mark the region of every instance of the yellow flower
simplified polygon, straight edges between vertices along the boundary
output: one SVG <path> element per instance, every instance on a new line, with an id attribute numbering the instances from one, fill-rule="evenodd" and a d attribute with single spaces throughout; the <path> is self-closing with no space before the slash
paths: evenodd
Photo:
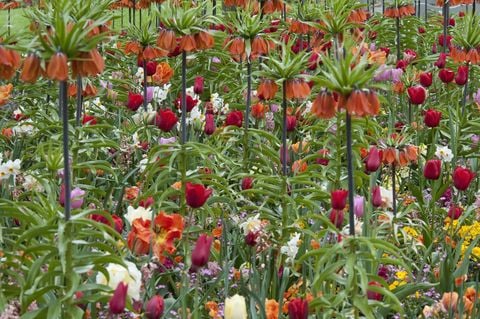
<path id="1" fill-rule="evenodd" d="M 225 303 L 224 314 L 224 318 L 227 319 L 247 319 L 247 311 L 246 307 L 245 298 L 244 297 L 237 294 L 233 296 L 226 299 Z"/>

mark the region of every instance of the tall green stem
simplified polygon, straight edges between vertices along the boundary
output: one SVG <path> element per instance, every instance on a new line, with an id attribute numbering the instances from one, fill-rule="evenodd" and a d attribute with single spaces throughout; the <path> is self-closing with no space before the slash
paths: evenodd
<path id="1" fill-rule="evenodd" d="M 466 104 L 466 100 L 468 95 L 468 90 L 470 70 L 470 64 L 467 64 L 467 75 L 466 82 L 464 86 L 462 101 L 462 118 L 464 117 L 465 113 Z"/>
<path id="2" fill-rule="evenodd" d="M 351 117 L 347 110 L 346 115 L 346 122 L 347 154 L 347 159 L 348 181 L 348 187 L 349 209 L 349 231 L 350 235 L 355 236 L 354 213 L 354 191 L 353 168 L 352 143 L 352 138 Z"/>
<path id="3" fill-rule="evenodd" d="M 61 81 L 59 84 L 59 104 L 61 112 L 63 133 L 63 146 L 64 168 L 64 176 L 63 174 L 65 192 L 64 205 L 64 217 L 67 222 L 70 218 L 71 212 L 71 204 L 70 195 L 71 191 L 70 178 L 69 148 L 69 140 L 68 133 L 69 135 L 68 118 L 68 112 L 67 89 L 67 81 Z"/>
<path id="4" fill-rule="evenodd" d="M 400 45 L 400 18 L 398 17 L 396 17 L 396 44 L 397 56 L 397 60 L 398 62 L 401 58 Z"/>
<path id="5" fill-rule="evenodd" d="M 252 70 L 251 62 L 248 58 L 247 63 L 247 93 L 246 102 L 245 115 L 244 130 L 245 128 L 244 135 L 244 166 L 245 172 L 249 173 L 248 172 L 248 161 L 249 153 L 248 155 L 249 143 L 249 138 L 248 134 L 249 126 L 249 122 L 251 102 Z"/>
<path id="6" fill-rule="evenodd" d="M 392 197 L 393 203 L 392 202 L 393 211 L 393 215 L 395 219 L 397 213 L 396 200 L 396 172 L 395 163 L 392 163 L 391 167 L 392 185 Z"/>
<path id="7" fill-rule="evenodd" d="M 282 101 L 283 115 L 282 136 L 282 155 L 283 159 L 282 164 L 282 172 L 283 176 L 287 176 L 287 107 L 286 86 L 287 82 L 288 81 L 284 80 L 283 85 L 283 97 Z"/>

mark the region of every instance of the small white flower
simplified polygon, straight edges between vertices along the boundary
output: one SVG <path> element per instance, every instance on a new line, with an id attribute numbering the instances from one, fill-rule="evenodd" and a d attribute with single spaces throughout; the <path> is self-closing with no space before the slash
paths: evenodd
<path id="1" fill-rule="evenodd" d="M 388 208 L 393 208 L 393 197 L 392 190 L 381 187 L 380 188 L 381 195 L 382 201 L 382 206 Z"/>
<path id="2" fill-rule="evenodd" d="M 20 124 L 14 127 L 13 126 L 12 132 L 13 130 L 13 135 L 18 136 L 24 136 L 31 135 L 35 130 L 34 126 L 31 124 L 33 123 L 31 119 L 29 119 L 22 121 Z"/>
<path id="3" fill-rule="evenodd" d="M 144 172 L 147 166 L 149 160 L 148 159 L 145 154 L 144 157 L 139 163 L 139 170 L 142 174 Z"/>
<path id="4" fill-rule="evenodd" d="M 134 123 L 138 125 L 142 123 L 149 123 L 153 122 L 154 118 L 155 118 L 156 112 L 153 108 L 153 106 L 149 103 L 147 106 L 147 110 L 145 111 L 143 107 L 138 109 L 136 113 L 132 116 Z"/>
<path id="5" fill-rule="evenodd" d="M 131 226 L 135 219 L 141 218 L 145 220 L 151 220 L 152 214 L 152 212 L 150 208 L 145 208 L 140 206 L 137 208 L 131 207 L 133 206 L 128 206 L 127 210 L 127 214 L 124 215 L 125 218 Z"/>
<path id="6" fill-rule="evenodd" d="M 297 255 L 301 241 L 300 240 L 300 233 L 294 233 L 292 238 L 287 242 L 287 245 L 281 247 L 281 253 L 286 255 L 287 257 L 287 261 L 293 262 L 296 255 Z"/>
<path id="7" fill-rule="evenodd" d="M 142 277 L 141 273 L 138 269 L 134 263 L 128 261 L 124 261 L 128 268 L 124 268 L 122 265 L 114 264 L 110 264 L 105 268 L 109 274 L 109 279 L 108 283 L 105 276 L 100 271 L 97 275 L 96 280 L 97 284 L 107 285 L 113 289 L 116 289 L 119 283 L 122 282 L 128 284 L 128 288 L 127 295 L 136 300 L 140 300 L 140 296 L 141 282 Z"/>
<path id="8" fill-rule="evenodd" d="M 162 86 L 164 87 L 157 87 L 159 86 L 154 87 L 153 92 L 153 99 L 154 99 L 158 102 L 156 103 L 161 103 L 165 100 L 166 100 L 168 95 L 171 84 L 166 84 Z"/>
<path id="9" fill-rule="evenodd" d="M 453 154 L 451 150 L 447 147 L 449 146 L 438 146 L 436 151 L 435 154 L 436 157 L 447 163 L 451 162 L 453 158 Z"/>
<path id="10" fill-rule="evenodd" d="M 31 175 L 25 175 L 23 184 L 21 185 L 26 189 L 24 190 L 30 191 L 43 192 L 44 190 L 43 186 L 40 183 L 37 178 Z"/>
<path id="11" fill-rule="evenodd" d="M 310 114 L 313 103 L 311 101 L 307 101 L 303 112 L 302 111 L 302 115 L 306 115 Z"/>
<path id="12" fill-rule="evenodd" d="M 191 124 L 193 121 L 197 120 L 201 122 L 204 121 L 205 117 L 202 113 L 197 105 L 193 108 L 192 109 L 187 120 L 187 124 Z"/>
<path id="13" fill-rule="evenodd" d="M 4 166 L 8 173 L 8 174 L 13 175 L 17 175 L 20 173 L 21 165 L 21 160 L 19 159 L 13 160 L 15 161 L 10 160 L 3 164 L 2 166 Z"/>

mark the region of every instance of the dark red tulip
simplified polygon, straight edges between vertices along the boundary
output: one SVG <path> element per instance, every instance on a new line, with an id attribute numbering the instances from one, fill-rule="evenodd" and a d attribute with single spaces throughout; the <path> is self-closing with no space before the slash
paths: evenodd
<path id="1" fill-rule="evenodd" d="M 459 17 L 464 17 L 465 16 L 465 12 L 463 11 L 461 11 L 457 14 L 459 14 Z"/>
<path id="2" fill-rule="evenodd" d="M 329 152 L 327 149 L 321 149 L 317 152 L 319 155 L 320 156 L 316 158 L 316 163 L 323 166 L 327 166 L 329 162 L 328 156 Z"/>
<path id="3" fill-rule="evenodd" d="M 148 61 L 146 64 L 146 70 L 147 76 L 151 76 L 156 73 L 157 63 L 154 61 Z"/>
<path id="4" fill-rule="evenodd" d="M 154 198 L 150 196 L 151 197 L 149 197 L 145 199 L 140 200 L 139 202 L 139 206 L 144 207 L 142 208 L 147 208 L 154 204 Z"/>
<path id="5" fill-rule="evenodd" d="M 456 167 L 453 173 L 453 181 L 454 185 L 457 189 L 462 191 L 466 190 L 469 186 L 471 182 L 475 177 L 475 173 L 474 173 L 470 170 L 469 169 L 464 167 L 460 166 Z"/>
<path id="6" fill-rule="evenodd" d="M 198 100 L 189 95 L 187 95 L 186 98 L 186 106 L 187 112 L 189 112 L 198 104 Z M 178 109 L 181 109 L 181 95 L 175 100 L 175 104 Z"/>
<path id="7" fill-rule="evenodd" d="M 313 71 L 314 70 L 316 69 L 319 63 L 320 59 L 320 57 L 318 53 L 316 52 L 312 52 L 308 61 L 308 68 Z"/>
<path id="8" fill-rule="evenodd" d="M 113 227 L 118 233 L 121 233 L 123 229 L 123 221 L 119 216 L 115 215 L 111 215 L 114 224 Z M 107 218 L 102 215 L 98 214 L 94 214 L 90 215 L 91 219 L 109 226 L 112 227 L 112 225 Z"/>
<path id="9" fill-rule="evenodd" d="M 421 27 L 418 27 L 418 31 L 420 34 L 424 34 L 426 32 L 425 28 Z"/>
<path id="10" fill-rule="evenodd" d="M 332 209 L 329 215 L 329 218 L 332 223 L 338 228 L 340 229 L 342 227 L 344 220 L 344 212 L 345 211 L 341 210 Z"/>
<path id="11" fill-rule="evenodd" d="M 379 207 L 382 205 L 382 201 L 381 192 L 380 186 L 376 186 L 372 188 L 372 205 L 375 207 Z"/>
<path id="12" fill-rule="evenodd" d="M 427 88 L 431 86 L 433 81 L 433 77 L 431 72 L 424 72 L 420 74 L 420 83 L 423 87 Z"/>
<path id="13" fill-rule="evenodd" d="M 420 85 L 416 85 L 408 88 L 407 91 L 408 96 L 411 103 L 417 105 L 423 104 L 426 98 L 426 89 Z"/>
<path id="14" fill-rule="evenodd" d="M 424 171 L 423 171 L 425 179 L 435 180 L 439 178 L 440 177 L 441 169 L 441 161 L 436 159 L 432 159 L 427 161 L 424 167 Z"/>
<path id="15" fill-rule="evenodd" d="M 201 76 L 197 76 L 194 81 L 194 93 L 197 94 L 202 94 L 204 90 L 204 78 Z"/>
<path id="16" fill-rule="evenodd" d="M 405 71 L 407 66 L 408 66 L 408 62 L 404 60 L 399 60 L 396 65 L 397 70 L 398 69 L 403 69 L 401 70 Z"/>
<path id="17" fill-rule="evenodd" d="M 448 83 L 452 82 L 455 76 L 455 74 L 452 70 L 447 68 L 444 68 L 439 71 L 439 76 L 440 80 L 444 83 Z"/>
<path id="18" fill-rule="evenodd" d="M 433 109 L 428 109 L 425 113 L 424 118 L 424 122 L 427 127 L 433 128 L 439 126 L 442 114 L 441 112 Z"/>
<path id="19" fill-rule="evenodd" d="M 385 52 L 386 56 L 387 58 L 390 52 L 390 48 L 386 47 L 381 47 L 380 50 L 384 52 Z"/>
<path id="20" fill-rule="evenodd" d="M 438 45 L 442 46 L 443 48 L 444 43 L 444 39 L 445 39 L 443 34 L 441 34 L 438 39 Z M 446 41 L 446 46 L 448 49 L 451 45 L 452 36 L 448 35 L 447 34 Z"/>
<path id="21" fill-rule="evenodd" d="M 463 209 L 460 207 L 455 205 L 451 205 L 448 211 L 447 216 L 454 220 L 459 219 L 463 212 Z"/>
<path id="22" fill-rule="evenodd" d="M 128 93 L 127 108 L 130 109 L 132 111 L 137 111 L 139 107 L 143 104 L 143 98 L 142 94 L 138 94 L 130 92 Z"/>
<path id="23" fill-rule="evenodd" d="M 365 164 L 367 172 L 373 172 L 377 171 L 381 164 L 380 152 L 375 146 L 371 146 L 368 154 L 366 158 L 365 159 Z"/>
<path id="24" fill-rule="evenodd" d="M 232 111 L 227 115 L 226 120 L 226 124 L 227 126 L 231 125 L 239 127 L 242 127 L 243 117 L 243 112 L 239 111 Z"/>
<path id="25" fill-rule="evenodd" d="M 437 67 L 441 69 L 445 67 L 446 63 L 446 60 L 447 56 L 444 52 L 440 53 L 438 58 L 436 62 L 433 64 Z"/>
<path id="26" fill-rule="evenodd" d="M 162 317 L 164 309 L 164 299 L 160 296 L 156 295 L 151 298 L 148 302 L 146 306 L 145 313 L 147 319 L 159 319 Z"/>
<path id="27" fill-rule="evenodd" d="M 291 132 L 295 130 L 297 121 L 296 117 L 292 115 L 287 115 L 287 132 Z"/>
<path id="28" fill-rule="evenodd" d="M 198 184 L 186 183 L 186 201 L 189 206 L 193 208 L 198 208 L 204 205 L 207 200 L 212 193 L 213 192 L 212 190 L 207 188 L 203 185 L 202 184 Z"/>
<path id="29" fill-rule="evenodd" d="M 254 179 L 251 177 L 245 177 L 242 179 L 241 186 L 242 190 L 247 190 L 252 188 L 253 187 L 253 183 Z"/>
<path id="30" fill-rule="evenodd" d="M 455 83 L 458 85 L 465 85 L 467 82 L 468 77 L 469 67 L 465 65 L 462 65 L 458 67 L 456 76 L 455 77 Z"/>
<path id="31" fill-rule="evenodd" d="M 205 119 L 205 124 L 204 131 L 206 135 L 211 135 L 215 132 L 216 128 L 215 119 L 213 114 L 206 114 Z"/>
<path id="32" fill-rule="evenodd" d="M 123 282 L 120 282 L 115 290 L 113 295 L 109 302 L 109 309 L 112 314 L 120 314 L 124 312 L 125 307 L 128 288 L 128 284 L 124 284 Z"/>
<path id="33" fill-rule="evenodd" d="M 371 300 L 375 300 L 380 301 L 382 300 L 382 294 L 379 293 L 371 290 L 367 290 L 367 298 Z M 383 286 L 379 283 L 375 281 L 372 281 L 367 284 L 370 286 L 374 286 L 381 287 Z"/>
<path id="34" fill-rule="evenodd" d="M 156 126 L 164 132 L 168 132 L 172 130 L 172 128 L 176 125 L 178 121 L 178 117 L 176 115 L 172 110 L 168 109 L 161 109 L 157 111 L 155 121 Z"/>
<path id="35" fill-rule="evenodd" d="M 210 252 L 211 245 L 213 241 L 213 237 L 208 236 L 202 233 L 197 240 L 196 244 L 192 252 L 191 260 L 192 262 L 192 268 L 195 270 L 204 266 L 208 263 Z"/>
<path id="36" fill-rule="evenodd" d="M 348 191 L 343 189 L 339 189 L 331 192 L 331 205 L 333 209 L 338 210 L 342 210 L 345 208 L 347 199 Z"/>
<path id="37" fill-rule="evenodd" d="M 308 301 L 300 298 L 296 298 L 292 300 L 291 300 L 288 305 L 288 311 L 289 319 L 307 319 L 308 317 Z"/>
<path id="38" fill-rule="evenodd" d="M 85 124 L 91 125 L 95 125 L 97 124 L 97 120 L 94 116 L 86 114 L 83 116 L 82 123 L 83 125 L 87 125 Z"/>

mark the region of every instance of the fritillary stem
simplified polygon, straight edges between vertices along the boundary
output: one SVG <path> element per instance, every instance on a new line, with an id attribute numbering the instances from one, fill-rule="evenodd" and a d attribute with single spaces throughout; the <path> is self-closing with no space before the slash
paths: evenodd
<path id="1" fill-rule="evenodd" d="M 351 117 L 347 110 L 346 115 L 346 127 L 347 149 L 347 160 L 348 182 L 348 190 L 349 212 L 349 232 L 351 236 L 355 236 L 354 205 L 354 188 L 353 169 L 352 146 L 352 136 Z"/>
<path id="2" fill-rule="evenodd" d="M 64 175 L 63 175 L 65 191 L 64 206 L 64 215 L 65 221 L 69 221 L 71 214 L 71 206 L 70 195 L 71 191 L 70 178 L 69 148 L 69 139 L 68 114 L 67 91 L 67 81 L 61 81 L 59 84 L 59 106 L 61 111 L 63 134 L 63 146 L 64 168 Z"/>

